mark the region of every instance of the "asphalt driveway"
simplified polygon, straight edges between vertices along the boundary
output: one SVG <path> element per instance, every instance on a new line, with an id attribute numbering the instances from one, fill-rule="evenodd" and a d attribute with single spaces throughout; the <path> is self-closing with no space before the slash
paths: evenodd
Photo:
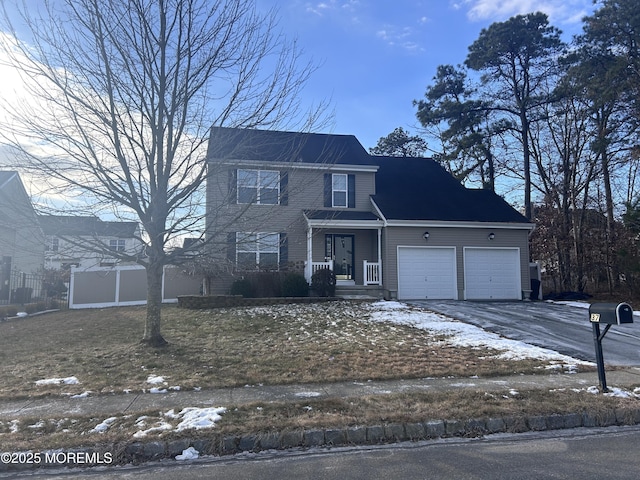
<path id="1" fill-rule="evenodd" d="M 410 303 L 480 327 L 508 338 L 551 349 L 578 359 L 595 362 L 595 350 L 592 329 L 588 314 L 588 308 L 545 302 L 488 302 L 423 300 Z M 640 317 L 634 315 L 635 324 L 613 325 L 603 340 L 603 352 L 605 364 L 620 366 L 640 366 Z"/>

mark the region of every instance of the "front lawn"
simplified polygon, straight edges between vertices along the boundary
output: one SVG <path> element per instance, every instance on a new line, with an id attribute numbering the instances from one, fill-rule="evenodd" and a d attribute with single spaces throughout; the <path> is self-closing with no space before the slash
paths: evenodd
<path id="1" fill-rule="evenodd" d="M 171 305 L 163 310 L 163 333 L 171 345 L 161 349 L 151 349 L 137 343 L 142 335 L 145 310 L 141 307 L 65 311 L 0 323 L 0 397 L 38 396 L 48 394 L 97 394 L 147 391 L 153 388 L 185 389 L 266 384 L 275 384 L 453 376 L 493 376 L 506 374 L 542 372 L 550 361 L 537 359 L 510 360 L 499 357 L 499 351 L 483 346 L 460 347 L 447 340 L 451 334 L 445 330 L 428 330 L 386 321 L 408 313 L 420 316 L 428 315 L 424 311 L 402 307 L 396 310 L 387 308 L 391 303 L 364 304 L 346 301 L 306 305 L 286 305 L 201 311 L 179 309 Z"/>

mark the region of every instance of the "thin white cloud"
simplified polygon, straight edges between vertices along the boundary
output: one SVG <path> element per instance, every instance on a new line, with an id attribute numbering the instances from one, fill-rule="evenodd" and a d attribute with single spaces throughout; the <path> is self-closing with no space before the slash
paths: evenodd
<path id="1" fill-rule="evenodd" d="M 474 21 L 500 21 L 505 20 L 515 15 L 540 11 L 546 13 L 549 17 L 551 22 L 561 25 L 578 23 L 584 16 L 589 14 L 593 8 L 592 0 L 457 0 L 451 3 L 454 9 L 466 9 L 469 20 Z"/>
<path id="2" fill-rule="evenodd" d="M 422 51 L 423 49 L 419 43 L 413 40 L 416 35 L 415 29 L 407 26 L 402 27 L 391 25 L 385 25 L 384 27 L 376 32 L 376 36 L 382 40 L 390 46 L 402 48 L 404 50 L 411 53 Z"/>
<path id="3" fill-rule="evenodd" d="M 336 13 L 346 13 L 350 15 L 355 14 L 359 5 L 359 0 L 328 0 L 330 1 L 318 2 L 307 2 L 305 6 L 307 12 L 323 17 L 329 15 Z"/>

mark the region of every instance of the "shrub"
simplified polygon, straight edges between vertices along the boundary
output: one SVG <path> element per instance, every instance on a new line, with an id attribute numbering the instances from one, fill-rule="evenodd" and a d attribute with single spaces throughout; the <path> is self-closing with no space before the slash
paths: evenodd
<path id="1" fill-rule="evenodd" d="M 282 274 L 279 272 L 254 272 L 247 275 L 247 277 L 252 284 L 254 293 L 257 298 L 263 298 L 280 297 L 281 295 Z"/>
<path id="2" fill-rule="evenodd" d="M 290 273 L 283 278 L 282 283 L 281 290 L 282 296 L 287 297 L 304 297 L 308 296 L 309 292 L 309 286 L 306 280 L 303 275 L 296 273 Z"/>
<path id="3" fill-rule="evenodd" d="M 13 317 L 17 315 L 18 311 L 16 307 L 14 306 L 3 306 L 5 307 L 0 307 L 0 319 L 4 318 Z"/>
<path id="4" fill-rule="evenodd" d="M 312 279 L 311 288 L 318 296 L 325 297 L 331 297 L 335 296 L 336 278 L 334 272 L 325 268 L 317 271 L 313 274 Z"/>
<path id="5" fill-rule="evenodd" d="M 240 295 L 246 298 L 255 298 L 255 291 L 254 287 L 252 283 L 249 279 L 245 278 L 243 279 L 239 279 L 233 282 L 231 286 L 231 295 Z"/>

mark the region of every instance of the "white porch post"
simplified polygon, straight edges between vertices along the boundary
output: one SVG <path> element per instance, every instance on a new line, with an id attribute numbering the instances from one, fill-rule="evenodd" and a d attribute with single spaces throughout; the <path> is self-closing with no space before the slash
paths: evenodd
<path id="1" fill-rule="evenodd" d="M 378 251 L 378 259 L 379 279 L 380 285 L 383 285 L 383 275 L 382 277 L 383 271 L 382 259 L 381 242 L 381 228 L 377 228 L 377 237 L 378 243 L 377 241 Z"/>
<path id="2" fill-rule="evenodd" d="M 307 260 L 305 268 L 305 275 L 308 282 L 311 282 L 312 270 L 312 227 L 308 225 L 307 234 Z"/>

